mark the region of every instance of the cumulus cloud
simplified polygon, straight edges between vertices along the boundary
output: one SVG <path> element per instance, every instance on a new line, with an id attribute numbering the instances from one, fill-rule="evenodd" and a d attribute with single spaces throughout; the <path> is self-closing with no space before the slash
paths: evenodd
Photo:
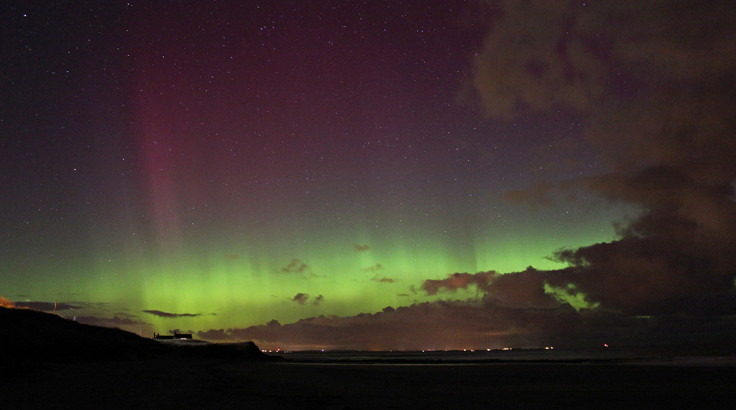
<path id="1" fill-rule="evenodd" d="M 291 300 L 301 305 L 303 305 L 307 302 L 309 298 L 309 294 L 302 293 L 300 292 L 295 295 Z"/>
<path id="2" fill-rule="evenodd" d="M 565 281 L 560 279 L 561 271 L 539 271 L 529 267 L 525 271 L 505 274 L 499 274 L 493 271 L 474 273 L 454 273 L 443 279 L 428 279 L 423 282 L 422 289 L 429 295 L 435 295 L 444 292 L 453 292 L 459 289 L 468 289 L 474 287 L 483 294 L 483 299 L 499 306 L 519 308 L 552 308 L 559 307 L 562 303 L 553 291 L 551 283 L 558 284 Z"/>

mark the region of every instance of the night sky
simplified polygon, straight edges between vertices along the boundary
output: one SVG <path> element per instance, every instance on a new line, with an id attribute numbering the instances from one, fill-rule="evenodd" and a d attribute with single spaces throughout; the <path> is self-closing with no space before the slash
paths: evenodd
<path id="1" fill-rule="evenodd" d="M 736 81 L 736 7 L 732 1 L 631 1 L 612 2 L 548 1 L 210 1 L 8 2 L 0 9 L 0 185 L 0 294 L 17 305 L 53 312 L 86 323 L 118 327 L 148 336 L 180 330 L 210 341 L 254 340 L 263 348 L 301 349 L 324 348 L 394 349 L 586 346 L 667 343 L 721 343 L 736 334 Z"/>

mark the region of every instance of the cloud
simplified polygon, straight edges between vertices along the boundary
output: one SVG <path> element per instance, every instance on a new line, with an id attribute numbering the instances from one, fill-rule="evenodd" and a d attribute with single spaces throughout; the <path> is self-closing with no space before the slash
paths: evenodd
<path id="1" fill-rule="evenodd" d="M 732 316 L 712 317 L 704 322 L 701 317 L 684 315 L 641 317 L 600 309 L 575 309 L 567 303 L 557 303 L 554 307 L 544 308 L 503 306 L 486 298 L 479 300 L 424 302 L 396 308 L 388 306 L 378 313 L 363 313 L 350 317 L 327 316 L 312 317 L 284 325 L 275 320 L 263 325 L 204 332 L 213 340 L 252 340 L 263 348 L 302 349 L 354 349 L 367 350 L 460 349 L 464 348 L 537 347 L 552 345 L 562 348 L 595 348 L 605 342 L 614 345 L 663 345 L 696 344 L 702 342 L 703 331 L 712 334 L 708 341 L 711 345 L 729 346 L 736 335 L 736 319 Z"/>
<path id="2" fill-rule="evenodd" d="M 362 252 L 370 250 L 372 248 L 368 245 L 366 244 L 360 245 L 362 244 L 354 244 L 354 249 L 357 251 Z"/>
<path id="3" fill-rule="evenodd" d="M 366 313 L 349 317 L 323 316 L 304 319 L 292 324 L 278 324 L 255 326 L 242 329 L 228 329 L 227 333 L 235 339 L 256 340 L 263 346 L 279 346 L 300 349 L 371 349 L 390 350 L 432 348 L 436 349 L 498 347 L 510 343 L 516 346 L 538 346 L 559 340 L 559 333 L 580 327 L 581 319 L 574 309 L 567 307 L 549 310 L 511 309 L 478 302 L 456 301 L 439 301 L 396 308 L 387 307 L 383 311 L 373 314 Z"/>
<path id="4" fill-rule="evenodd" d="M 303 305 L 307 302 L 309 298 L 309 294 L 302 293 L 300 292 L 295 295 L 291 300 L 301 305 Z"/>
<path id="5" fill-rule="evenodd" d="M 558 252 L 554 257 L 570 266 L 565 270 L 491 278 L 464 274 L 425 284 L 428 295 L 473 284 L 490 298 L 518 302 L 527 298 L 531 305 L 545 305 L 540 283 L 557 299 L 579 294 L 591 306 L 630 315 L 725 315 L 736 310 L 733 294 L 736 262 L 731 249 L 736 240 L 736 160 L 736 120 L 736 83 L 732 80 L 736 67 L 735 25 L 736 9 L 730 1 L 682 1 L 674 9 L 669 2 L 659 0 L 576 3 L 537 1 L 498 1 L 498 13 L 492 13 L 483 46 L 473 61 L 475 95 L 487 116 L 501 121 L 532 115 L 572 114 L 582 125 L 581 136 L 596 148 L 603 173 L 562 181 L 542 181 L 507 195 L 513 200 L 544 205 L 553 195 L 592 192 L 610 201 L 634 206 L 641 212 L 630 221 L 619 224 L 617 240 Z M 508 296 L 522 288 L 525 296 Z M 503 286 L 502 279 L 508 283 L 503 292 L 494 290 Z"/>
<path id="6" fill-rule="evenodd" d="M 453 292 L 459 289 L 467 289 L 474 285 L 478 291 L 483 293 L 483 299 L 499 306 L 521 308 L 552 308 L 559 307 L 561 303 L 549 290 L 549 282 L 556 283 L 561 282 L 554 276 L 560 273 L 549 271 L 538 271 L 530 267 L 522 272 L 510 273 L 501 275 L 493 271 L 473 273 L 454 273 L 443 279 L 428 279 L 423 282 L 422 289 L 429 295 L 434 295 L 444 292 Z"/>
<path id="7" fill-rule="evenodd" d="M 381 283 L 394 283 L 395 281 L 395 279 L 387 277 L 380 277 L 377 275 L 373 276 L 370 280 L 375 281 Z"/>
<path id="8" fill-rule="evenodd" d="M 302 274 L 309 269 L 309 265 L 305 263 L 299 259 L 293 258 L 289 264 L 285 267 L 281 268 L 280 272 L 284 273 L 295 274 Z"/>
<path id="9" fill-rule="evenodd" d="M 710 314 L 736 314 L 736 300 L 732 298 L 723 298 L 723 294 L 733 294 L 733 270 L 718 265 L 729 263 L 720 257 L 709 257 L 708 252 L 698 252 L 673 238 L 651 237 L 628 237 L 611 243 L 601 243 L 573 250 L 559 251 L 558 258 L 573 265 L 560 278 L 574 285 L 592 301 L 599 302 L 601 306 L 636 315 L 646 315 L 703 312 L 705 305 L 710 306 Z M 715 300 L 720 300 L 720 305 L 713 304 Z"/>
<path id="10" fill-rule="evenodd" d="M 297 303 L 301 305 L 305 305 L 310 300 L 310 296 L 308 294 L 299 292 L 290 300 Z M 321 294 L 314 298 L 313 298 L 311 303 L 314 305 L 320 305 L 324 300 L 324 296 Z"/>
<path id="11" fill-rule="evenodd" d="M 495 2 L 498 12 L 492 14 L 487 22 L 489 28 L 480 51 L 473 60 L 474 87 L 482 105 L 488 115 L 499 118 L 511 118 L 529 110 L 543 114 L 562 107 L 584 112 L 612 107 L 606 103 L 612 99 L 637 98 L 652 91 L 677 84 L 666 84 L 671 80 L 681 82 L 719 77 L 733 68 L 735 47 L 732 42 L 734 9 L 728 0 L 712 1 L 705 7 L 698 1 L 682 1 L 673 9 L 671 3 L 663 0 L 598 2 L 581 5 L 575 2 L 550 2 L 539 0 L 523 2 L 504 0 Z M 620 30 L 621 24 L 626 24 L 627 30 Z"/>
<path id="12" fill-rule="evenodd" d="M 430 296 L 475 287 L 482 295 L 483 300 L 502 307 L 550 309 L 567 303 L 577 309 L 592 309 L 596 308 L 633 316 L 648 315 L 698 314 L 711 316 L 736 314 L 736 293 L 731 276 L 724 277 L 719 283 L 716 275 L 703 276 L 710 271 L 695 261 L 688 261 L 688 255 L 673 253 L 680 252 L 677 248 L 668 249 L 658 242 L 639 239 L 624 239 L 610 243 L 603 243 L 572 250 L 562 250 L 557 253 L 558 260 L 572 264 L 569 268 L 547 271 L 539 271 L 530 267 L 524 271 L 500 275 L 494 272 L 462 273 L 452 274 L 443 279 L 429 279 L 424 281 L 421 288 Z"/>
<path id="13" fill-rule="evenodd" d="M 215 341 L 227 341 L 232 340 L 232 337 L 223 330 L 225 329 L 212 329 L 205 331 L 198 331 L 196 334 L 199 339 Z"/>
<path id="14" fill-rule="evenodd" d="M 482 272 L 477 274 L 461 273 L 455 273 L 448 276 L 447 278 L 438 280 L 425 280 L 421 288 L 429 295 L 434 295 L 441 291 L 455 291 L 458 289 L 466 289 L 471 285 L 476 285 L 479 290 L 487 290 L 492 278 L 496 276 L 495 272 Z"/>
<path id="15" fill-rule="evenodd" d="M 228 333 L 237 339 L 250 340 L 257 340 L 265 345 L 272 346 L 280 345 L 303 349 L 321 348 L 396 349 L 437 348 L 466 347 L 470 344 L 476 346 L 482 339 L 484 345 L 497 338 L 517 331 L 503 318 L 508 315 L 484 309 L 480 303 L 458 302 L 437 302 L 412 305 L 408 307 L 388 308 L 374 314 L 365 313 L 350 317 L 323 316 L 305 319 L 286 325 L 277 324 L 257 326 L 241 329 L 229 329 Z"/>
<path id="16" fill-rule="evenodd" d="M 198 317 L 203 315 L 200 313 L 195 314 L 187 313 L 173 313 L 165 312 L 157 310 L 143 310 L 141 311 L 156 316 L 166 318 L 192 317 Z"/>

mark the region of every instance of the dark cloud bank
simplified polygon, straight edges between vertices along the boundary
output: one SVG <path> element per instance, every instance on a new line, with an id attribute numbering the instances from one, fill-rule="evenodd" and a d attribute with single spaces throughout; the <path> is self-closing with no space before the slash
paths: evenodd
<path id="1" fill-rule="evenodd" d="M 642 211 L 637 217 L 618 226 L 618 240 L 560 251 L 552 256 L 569 267 L 554 271 L 527 270 L 502 276 L 494 272 L 457 273 L 442 279 L 425 280 L 420 291 L 432 296 L 463 289 L 477 289 L 479 298 L 463 301 L 435 301 L 349 317 L 317 317 L 286 325 L 275 321 L 242 329 L 210 330 L 198 336 L 215 340 L 252 339 L 269 346 L 397 349 L 559 345 L 573 347 L 615 343 L 620 345 L 655 344 L 729 344 L 736 337 L 736 209 L 734 189 L 736 178 L 736 24 L 736 7 L 732 1 L 613 1 L 609 2 L 545 1 L 496 1 L 483 3 L 489 29 L 481 49 L 472 62 L 475 75 L 467 103 L 476 105 L 492 120 L 508 121 L 527 116 L 574 115 L 583 125 L 582 137 L 596 148 L 606 171 L 595 176 L 563 181 L 549 181 L 508 195 L 521 203 L 545 202 L 552 195 L 592 192 L 611 201 L 637 206 Z M 294 262 L 285 271 L 301 271 L 304 267 Z M 366 245 L 354 245 L 357 251 L 367 251 Z"/>

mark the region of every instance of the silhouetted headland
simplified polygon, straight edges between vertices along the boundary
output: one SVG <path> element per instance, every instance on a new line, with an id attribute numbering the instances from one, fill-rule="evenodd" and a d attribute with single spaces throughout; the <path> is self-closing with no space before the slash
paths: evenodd
<path id="1" fill-rule="evenodd" d="M 280 358 L 266 355 L 252 342 L 225 344 L 198 343 L 188 344 L 175 344 L 161 343 L 123 330 L 83 324 L 52 314 L 26 309 L 0 308 L 0 338 L 2 345 L 0 356 L 4 363 L 22 362 L 72 362 L 149 359 L 166 356 L 259 361 L 278 360 Z"/>
<path id="2" fill-rule="evenodd" d="M 656 364 L 615 360 L 494 360 L 464 360 L 475 356 L 455 351 L 440 358 L 405 352 L 388 355 L 345 352 L 325 356 L 317 352 L 289 355 L 289 360 L 263 354 L 254 343 L 226 344 L 159 342 L 120 330 L 80 324 L 54 315 L 35 311 L 0 308 L 0 359 L 4 367 L 0 375 L 0 397 L 5 408 L 78 408 L 135 409 L 187 408 L 328 409 L 393 409 L 416 408 L 496 409 L 511 408 L 585 408 L 608 409 L 633 408 L 726 408 L 736 400 L 732 382 L 736 379 L 736 366 L 722 361 L 690 363 L 674 361 Z"/>

